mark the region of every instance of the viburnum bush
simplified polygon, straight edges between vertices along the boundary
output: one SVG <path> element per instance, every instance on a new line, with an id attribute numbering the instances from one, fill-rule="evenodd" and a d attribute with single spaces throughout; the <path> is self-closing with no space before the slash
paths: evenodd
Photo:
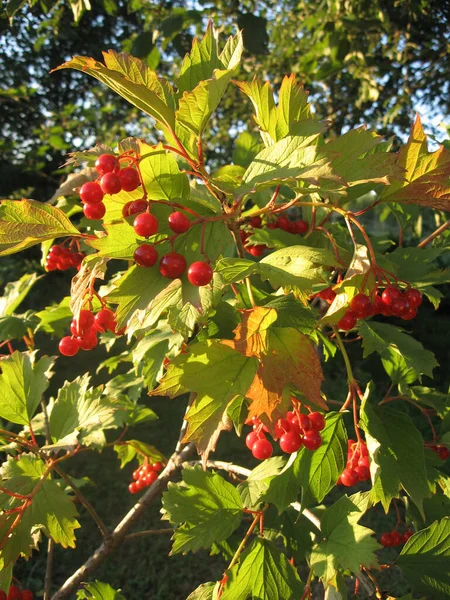
<path id="1" fill-rule="evenodd" d="M 344 600 L 350 583 L 358 597 L 394 598 L 376 582 L 381 569 L 400 568 L 415 590 L 433 598 L 450 597 L 450 479 L 446 462 L 450 454 L 450 406 L 445 394 L 421 384 L 422 374 L 430 378 L 438 362 L 408 331 L 426 301 L 437 307 L 442 296 L 436 286 L 450 280 L 449 272 L 435 263 L 447 249 L 445 211 L 450 209 L 450 151 L 442 147 L 431 153 L 419 118 L 415 121 L 408 142 L 394 153 L 389 142 L 363 127 L 330 140 L 326 123 L 314 117 L 306 93 L 292 75 L 284 78 L 276 95 L 269 82 L 237 80 L 242 48 L 241 33 L 229 39 L 220 52 L 217 34 L 210 24 L 203 41 L 195 41 L 172 85 L 136 57 L 108 51 L 103 63 L 79 55 L 58 68 L 75 68 L 98 79 L 154 119 L 161 141 L 153 145 L 136 138 L 125 139 L 114 149 L 102 145 L 72 155 L 70 163 L 89 167 L 82 183 L 54 205 L 28 200 L 3 200 L 0 207 L 0 250 L 5 256 L 41 243 L 45 272 L 76 268 L 69 296 L 43 311 L 15 312 L 38 278 L 34 273 L 8 285 L 2 298 L 0 404 L 2 452 L 0 522 L 0 598 L 28 600 L 33 596 L 13 577 L 14 564 L 49 541 L 48 575 L 54 543 L 72 549 L 79 526 L 74 499 L 88 510 L 104 538 L 98 550 L 55 591 L 49 574 L 38 593 L 51 600 L 69 598 L 124 598 L 104 583 L 83 584 L 122 542 L 148 506 L 162 494 L 163 518 L 173 530 L 172 554 L 210 550 L 223 555 L 229 566 L 190 595 L 189 600 L 304 600 L 311 597 Z M 111 532 L 69 473 L 71 457 L 108 448 L 116 452 L 122 468 L 131 464 L 129 491 L 140 499 Z M 232 164 L 212 168 L 204 162 L 215 137 L 211 119 L 229 85 L 237 85 L 253 106 L 252 126 L 237 137 Z M 128 428 L 157 418 L 139 397 L 145 388 L 150 396 L 189 399 L 177 446 L 170 457 L 128 434 Z M 45 356 L 34 346 L 36 330 L 53 335 L 54 351 L 70 358 L 104 344 L 111 356 L 92 369 L 107 368 L 111 378 L 105 386 L 93 387 L 89 372 L 63 384 L 55 398 L 45 396 L 58 356 Z M 219 438 L 239 435 L 255 469 L 211 459 Z M 378 353 L 386 379 L 361 387 L 347 350 L 352 341 L 352 356 L 361 348 L 362 359 Z M 323 392 L 323 361 L 342 361 L 347 373 L 347 396 Z M 416 245 L 407 245 L 423 207 L 432 210 L 436 230 Z M 373 506 L 395 514 L 396 527 L 377 535 L 368 526 Z M 375 235 L 377 224 L 391 214 L 399 221 L 399 244 Z M 125 338 L 129 349 L 114 354 L 118 338 Z M 424 419 L 421 432 L 410 417 L 411 410 Z"/>

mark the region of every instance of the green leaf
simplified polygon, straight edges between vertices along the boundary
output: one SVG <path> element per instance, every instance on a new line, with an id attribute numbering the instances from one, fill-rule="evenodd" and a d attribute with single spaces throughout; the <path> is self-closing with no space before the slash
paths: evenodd
<path id="1" fill-rule="evenodd" d="M 316 575 L 321 579 L 325 587 L 332 583 L 339 569 L 349 569 L 357 575 L 360 571 L 360 565 L 369 569 L 378 565 L 375 552 L 380 547 L 372 535 L 373 531 L 358 524 L 367 507 L 367 501 L 360 503 L 360 493 L 350 499 L 345 495 L 323 513 L 321 520 L 321 532 L 324 540 L 315 545 L 311 553 L 311 567 Z M 361 509 L 365 503 L 365 509 Z"/>
<path id="2" fill-rule="evenodd" d="M 179 483 L 169 483 L 168 489 L 163 495 L 164 518 L 177 526 L 174 536 L 173 554 L 190 550 L 194 552 L 202 548 L 209 548 L 213 543 L 227 539 L 240 525 L 242 517 L 242 504 L 239 494 L 236 489 L 219 475 L 197 468 L 193 469 L 189 468 L 182 471 L 183 481 Z"/>
<path id="3" fill-rule="evenodd" d="M 430 527 L 418 532 L 411 537 L 403 548 L 396 562 L 412 584 L 429 597 L 438 600 L 450 596 L 450 518 L 446 517 L 439 521 L 434 522 Z"/>
<path id="4" fill-rule="evenodd" d="M 93 583 L 84 584 L 86 590 L 79 590 L 77 593 L 77 600 L 85 599 L 90 600 L 126 600 L 124 596 L 120 592 L 115 590 L 108 584 L 107 584 L 97 580 Z"/>
<path id="5" fill-rule="evenodd" d="M 289 562 L 285 554 L 281 552 L 269 541 L 258 537 L 245 552 L 241 555 L 239 563 L 228 572 L 228 580 L 220 600 L 246 600 L 250 598 L 254 600 L 291 600 L 295 598 L 300 598 L 303 592 L 303 585 L 295 569 Z"/>
<path id="6" fill-rule="evenodd" d="M 284 457 L 277 456 L 265 460 L 252 470 L 246 481 L 245 481 L 238 486 L 238 490 L 245 506 L 250 509 L 255 509 L 264 501 L 262 497 L 267 490 L 269 483 L 269 479 L 275 478 L 282 470 L 285 465 L 286 461 Z"/>
<path id="7" fill-rule="evenodd" d="M 38 323 L 38 321 L 34 314 L 31 310 L 23 314 L 18 314 L 4 317 L 0 317 L 0 342 L 14 339 L 18 340 L 22 340 L 23 337 L 29 333 L 29 329 L 33 331 Z"/>
<path id="8" fill-rule="evenodd" d="M 162 144 L 155 146 L 149 146 L 141 141 L 139 145 L 141 156 L 139 166 L 143 182 L 150 198 L 155 201 L 160 200 L 171 201 L 182 199 L 184 204 L 184 200 L 188 200 L 190 195 L 189 181 L 187 175 L 181 171 L 172 153 L 163 149 Z"/>
<path id="9" fill-rule="evenodd" d="M 71 60 L 59 66 L 56 70 L 71 68 L 87 73 L 106 85 L 133 105 L 154 118 L 158 124 L 171 128 L 175 128 L 175 100 L 173 90 L 169 83 L 163 78 L 158 77 L 144 62 L 125 53 L 117 53 L 111 50 L 103 54 L 105 65 L 90 57 L 76 56 Z"/>
<path id="10" fill-rule="evenodd" d="M 35 315 L 40 321 L 37 329 L 42 329 L 44 332 L 55 335 L 61 338 L 66 334 L 73 316 L 70 306 L 71 297 L 66 295 L 57 306 L 49 306 Z"/>
<path id="11" fill-rule="evenodd" d="M 109 223 L 105 223 L 103 227 L 106 233 L 96 238 L 86 240 L 87 244 L 97 250 L 100 257 L 112 258 L 129 260 L 133 260 L 133 255 L 139 244 L 139 238 L 134 231 L 133 227 L 125 220 L 121 222 Z"/>
<path id="12" fill-rule="evenodd" d="M 214 582 L 208 582 L 201 585 L 188 596 L 187 600 L 214 600 L 213 593 L 218 584 Z"/>
<path id="13" fill-rule="evenodd" d="M 247 417 L 248 413 L 247 402 L 244 396 L 238 396 L 232 401 L 231 401 L 227 408 L 227 415 L 231 420 L 235 429 L 237 435 L 240 436 L 242 432 L 243 425 Z"/>
<path id="14" fill-rule="evenodd" d="M 423 515 L 423 499 L 429 496 L 422 436 L 408 416 L 401 412 L 386 406 L 373 406 L 366 399 L 361 406 L 361 424 L 366 433 L 366 439 L 371 459 L 371 474 L 373 483 L 372 498 L 374 502 L 380 501 L 387 513 L 392 499 L 398 497 L 401 487 L 410 496 Z"/>
<path id="15" fill-rule="evenodd" d="M 3 296 L 0 299 L 0 317 L 11 316 L 23 301 L 39 278 L 35 273 L 23 275 L 18 281 L 10 282 L 5 285 Z"/>
<path id="16" fill-rule="evenodd" d="M 44 355 L 40 360 L 36 361 L 36 353 L 14 351 L 12 355 L 3 357 L 0 361 L 0 367 L 2 371 L 0 378 L 0 416 L 14 423 L 26 425 L 30 422 L 41 400 L 42 395 L 48 387 L 50 378 L 52 374 L 51 370 L 55 360 Z"/>
<path id="17" fill-rule="evenodd" d="M 216 272 L 220 273 L 223 282 L 227 284 L 239 281 L 241 281 L 256 271 L 258 268 L 256 263 L 247 259 L 239 258 L 222 258 L 216 265 Z"/>
<path id="18" fill-rule="evenodd" d="M 15 14 L 21 7 L 25 4 L 26 0 L 8 0 L 8 1 L 6 5 L 6 13 L 9 18 L 10 24 L 12 24 L 12 21 Z"/>
<path id="19" fill-rule="evenodd" d="M 2 200 L 0 204 L 0 257 L 15 253 L 47 240 L 60 237 L 81 235 L 77 228 L 71 223 L 62 210 L 56 207 L 36 201 L 24 199 L 20 201 Z"/>
<path id="20" fill-rule="evenodd" d="M 120 466 L 121 470 L 127 464 L 137 457 L 140 463 L 144 462 L 144 458 L 148 458 L 152 462 L 156 462 L 165 460 L 164 455 L 153 446 L 137 440 L 127 440 L 126 442 L 122 442 L 114 445 L 114 449 L 118 456 L 121 462 Z"/>
<path id="21" fill-rule="evenodd" d="M 236 139 L 234 143 L 234 148 L 232 156 L 233 163 L 241 166 L 245 168 L 248 167 L 251 162 L 261 149 L 261 144 L 258 138 L 253 135 L 249 132 L 242 132 Z"/>
<path id="22" fill-rule="evenodd" d="M 438 364 L 432 352 L 423 348 L 422 344 L 404 332 L 399 328 L 389 324 L 363 321 L 359 326 L 358 330 L 363 339 L 364 359 L 375 351 L 380 354 L 384 368 L 395 384 L 414 382 L 422 373 L 432 378 L 434 369 Z"/>

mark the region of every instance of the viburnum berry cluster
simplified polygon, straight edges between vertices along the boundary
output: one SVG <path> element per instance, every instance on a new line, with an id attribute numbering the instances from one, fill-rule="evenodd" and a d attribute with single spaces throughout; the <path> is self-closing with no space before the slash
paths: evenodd
<path id="1" fill-rule="evenodd" d="M 31 590 L 27 589 L 21 589 L 15 585 L 11 585 L 9 588 L 8 593 L 0 589 L 0 600 L 33 600 L 34 596 Z"/>
<path id="2" fill-rule="evenodd" d="M 54 270 L 64 271 L 73 267 L 80 271 L 81 264 L 86 254 L 77 250 L 73 250 L 71 245 L 66 248 L 63 244 L 51 246 L 46 259 L 45 267 L 46 271 L 56 271 Z M 72 243 L 77 244 L 76 239 Z"/>
<path id="3" fill-rule="evenodd" d="M 396 547 L 405 544 L 415 533 L 409 529 L 402 534 L 395 529 L 392 531 L 383 533 L 380 538 L 380 542 L 383 547 Z"/>
<path id="4" fill-rule="evenodd" d="M 240 229 L 240 236 L 246 252 L 256 257 L 261 256 L 269 247 L 263 244 L 252 244 L 248 242 L 252 234 L 252 229 L 260 229 L 264 228 L 271 229 L 279 229 L 294 234 L 299 234 L 303 235 L 308 232 L 309 226 L 307 221 L 300 219 L 290 220 L 288 216 L 281 215 L 274 219 L 268 216 L 263 223 L 262 216 L 256 215 L 243 224 L 248 226 L 244 229 Z"/>
<path id="5" fill-rule="evenodd" d="M 281 451 L 287 454 L 291 454 L 298 451 L 303 446 L 309 450 L 313 451 L 318 449 L 322 443 L 322 437 L 320 433 L 325 427 L 325 419 L 321 412 L 310 412 L 309 415 L 302 413 L 296 408 L 292 411 L 288 411 L 285 417 L 278 420 L 275 427 L 273 439 L 278 441 Z M 258 417 L 253 417 L 251 421 L 254 430 L 246 436 L 246 445 L 251 451 L 254 457 L 259 460 L 264 460 L 273 455 L 273 447 L 270 441 L 265 437 L 269 430 Z"/>
<path id="6" fill-rule="evenodd" d="M 145 462 L 142 466 L 134 471 L 132 475 L 134 481 L 129 484 L 128 489 L 131 494 L 135 494 L 154 483 L 158 479 L 158 475 L 163 469 L 163 464 L 160 462 L 151 463 Z"/>
<path id="7" fill-rule="evenodd" d="M 95 314 L 90 310 L 81 310 L 78 318 L 73 319 L 70 326 L 71 336 L 66 336 L 61 339 L 59 343 L 59 350 L 62 355 L 67 356 L 73 356 L 77 354 L 80 349 L 86 351 L 94 349 L 98 343 L 98 334 L 102 332 L 111 332 L 117 335 L 122 335 L 125 330 L 117 330 L 116 322 L 114 312 L 107 308 L 102 308 L 99 312 Z"/>
<path id="8" fill-rule="evenodd" d="M 445 461 L 449 459 L 450 457 L 450 449 L 447 447 L 443 445 L 439 444 L 427 444 L 426 446 L 429 448 L 438 455 L 441 459 Z"/>
<path id="9" fill-rule="evenodd" d="M 349 439 L 348 444 L 347 465 L 336 483 L 347 487 L 352 487 L 359 481 L 361 482 L 370 480 L 370 461 L 367 447 L 364 441 L 357 441 Z"/>

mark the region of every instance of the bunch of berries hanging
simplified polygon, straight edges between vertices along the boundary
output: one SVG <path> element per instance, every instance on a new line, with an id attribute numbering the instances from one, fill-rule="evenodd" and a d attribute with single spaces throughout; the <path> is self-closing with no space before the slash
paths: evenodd
<path id="1" fill-rule="evenodd" d="M 158 475 L 163 469 L 163 465 L 160 461 L 155 463 L 146 463 L 141 467 L 135 470 L 132 475 L 134 481 L 128 485 L 128 489 L 131 494 L 135 494 L 137 493 L 146 487 L 148 487 L 154 483 L 158 479 Z"/>
<path id="2" fill-rule="evenodd" d="M 71 247 L 67 248 L 62 245 L 53 245 L 49 251 L 46 260 L 45 268 L 48 272 L 57 270 L 64 271 L 75 267 L 78 271 L 85 256 L 85 254 L 77 250 L 73 250 Z"/>
<path id="3" fill-rule="evenodd" d="M 359 481 L 366 481 L 370 479 L 370 463 L 367 446 L 364 441 L 357 442 L 353 440 L 348 440 L 348 444 L 347 465 L 337 482 L 338 486 L 340 484 L 346 487 L 352 487 Z"/>
<path id="4" fill-rule="evenodd" d="M 59 343 L 59 350 L 62 355 L 67 356 L 73 356 L 77 354 L 80 349 L 86 351 L 92 350 L 98 344 L 98 333 L 108 331 L 120 336 L 124 331 L 122 330 L 118 331 L 114 313 L 109 308 L 102 308 L 95 316 L 91 310 L 81 310 L 78 319 L 73 319 L 70 326 L 71 336 L 66 336 L 61 339 Z"/>
<path id="5" fill-rule="evenodd" d="M 280 216 L 274 221 L 268 221 L 264 223 L 259 215 L 251 217 L 247 224 L 252 229 L 261 229 L 265 227 L 268 229 L 280 229 L 290 233 L 303 235 L 308 231 L 309 227 L 308 223 L 300 218 L 292 221 L 287 216 Z M 248 240 L 252 234 L 251 230 L 247 231 L 241 230 L 240 233 L 241 240 L 247 252 L 253 256 L 258 257 L 262 255 L 268 248 L 265 244 L 258 244 L 256 245 L 248 243 Z"/>
<path id="6" fill-rule="evenodd" d="M 12 584 L 9 588 L 8 593 L 0 589 L 0 600 L 33 600 L 34 596 L 30 589 L 25 589 L 21 590 L 18 586 Z"/>
<path id="7" fill-rule="evenodd" d="M 396 547 L 402 545 L 407 542 L 412 535 L 414 535 L 414 532 L 408 529 L 405 533 L 401 533 L 395 530 L 391 532 L 386 532 L 382 534 L 380 538 L 380 542 L 383 547 Z"/>

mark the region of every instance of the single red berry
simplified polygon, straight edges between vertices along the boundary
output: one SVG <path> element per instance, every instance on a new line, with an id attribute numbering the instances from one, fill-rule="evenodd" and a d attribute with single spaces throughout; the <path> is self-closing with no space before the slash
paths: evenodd
<path id="1" fill-rule="evenodd" d="M 78 322 L 78 333 L 82 333 L 88 329 L 90 329 L 94 324 L 94 314 L 89 310 L 81 310 L 79 315 Z"/>
<path id="2" fill-rule="evenodd" d="M 174 279 L 179 277 L 183 274 L 186 269 L 187 264 L 183 255 L 173 252 L 162 257 L 160 262 L 159 269 L 161 274 L 165 277 L 170 279 Z"/>
<path id="3" fill-rule="evenodd" d="M 122 216 L 127 217 L 135 215 L 146 212 L 149 206 L 148 202 L 143 199 L 131 201 L 124 205 L 122 211 Z"/>
<path id="4" fill-rule="evenodd" d="M 361 456 L 358 461 L 358 466 L 360 467 L 369 468 L 370 466 L 370 461 L 368 457 L 369 456 Z"/>
<path id="5" fill-rule="evenodd" d="M 409 309 L 409 305 L 406 299 L 402 297 L 398 297 L 400 298 L 395 298 L 392 302 L 390 306 L 391 310 L 393 316 L 400 317 Z"/>
<path id="6" fill-rule="evenodd" d="M 302 235 L 306 234 L 309 229 L 309 224 L 305 220 L 297 219 L 293 224 L 293 233 L 301 234 Z"/>
<path id="7" fill-rule="evenodd" d="M 391 532 L 392 544 L 394 546 L 398 546 L 402 544 L 403 542 L 403 535 L 396 531 Z"/>
<path id="8" fill-rule="evenodd" d="M 382 300 L 380 296 L 376 293 L 373 299 L 372 311 L 372 315 L 374 315 L 378 314 L 382 312 L 385 305 L 384 305 Z"/>
<path id="9" fill-rule="evenodd" d="M 251 218 L 249 223 L 252 228 L 259 229 L 262 227 L 262 221 L 260 216 L 256 216 Z"/>
<path id="10" fill-rule="evenodd" d="M 276 425 L 275 426 L 275 433 L 277 438 L 281 438 L 285 433 L 291 430 L 290 424 L 288 420 L 286 419 L 279 419 Z"/>
<path id="11" fill-rule="evenodd" d="M 137 482 L 131 482 L 128 487 L 129 491 L 131 494 L 135 494 L 138 493 L 139 489 Z"/>
<path id="12" fill-rule="evenodd" d="M 414 532 L 409 530 L 403 534 L 403 542 L 406 543 L 414 534 Z"/>
<path id="13" fill-rule="evenodd" d="M 255 431 L 251 431 L 246 437 L 246 438 L 245 442 L 247 447 L 251 450 L 253 446 L 260 438 L 260 437 Z"/>
<path id="14" fill-rule="evenodd" d="M 276 227 L 281 229 L 285 231 L 289 231 L 290 227 L 290 221 L 287 217 L 283 216 L 279 216 L 276 221 Z"/>
<path id="15" fill-rule="evenodd" d="M 313 425 L 311 418 L 310 418 L 312 413 L 309 415 L 301 414 L 298 416 L 298 420 L 300 428 L 303 432 L 305 432 L 311 429 L 316 429 Z"/>
<path id="16" fill-rule="evenodd" d="M 420 291 L 412 288 L 405 291 L 404 296 L 406 300 L 407 300 L 411 308 L 417 308 L 422 304 L 423 298 L 423 297 Z"/>
<path id="17" fill-rule="evenodd" d="M 100 181 L 100 185 L 102 190 L 105 194 L 116 194 L 120 192 L 122 188 L 121 180 L 117 174 L 113 173 L 107 173 L 103 175 Z"/>
<path id="18" fill-rule="evenodd" d="M 303 435 L 303 429 L 301 428 L 299 419 L 296 414 L 293 414 L 289 419 L 290 430 L 294 432 L 299 435 Z"/>
<path id="19" fill-rule="evenodd" d="M 413 308 L 414 307 L 408 306 L 410 307 L 401 314 L 401 318 L 404 320 L 410 320 L 414 319 L 417 315 L 417 309 Z"/>
<path id="20" fill-rule="evenodd" d="M 49 253 L 49 255 L 55 256 L 55 257 L 60 255 L 62 251 L 62 247 L 58 245 L 54 245 L 50 248 Z"/>
<path id="21" fill-rule="evenodd" d="M 249 246 L 246 248 L 247 252 L 253 256 L 258 257 L 262 255 L 268 247 L 264 245 L 259 244 L 261 245 L 255 245 Z"/>
<path id="22" fill-rule="evenodd" d="M 213 270 L 209 263 L 198 261 L 191 264 L 188 270 L 188 279 L 192 285 L 199 287 L 207 285 L 211 282 L 213 275 Z"/>
<path id="23" fill-rule="evenodd" d="M 83 212 L 86 217 L 91 220 L 98 220 L 103 218 L 106 212 L 106 207 L 102 202 L 98 202 L 100 203 L 92 204 L 86 203 L 83 208 Z"/>
<path id="24" fill-rule="evenodd" d="M 94 326 L 98 331 L 102 332 L 110 330 L 110 331 L 114 331 L 115 327 L 115 318 L 114 314 L 111 310 L 107 309 L 102 309 L 95 315 L 94 322 Z"/>
<path id="25" fill-rule="evenodd" d="M 381 534 L 380 541 L 381 545 L 385 547 L 391 547 L 395 544 L 393 544 L 392 534 L 388 532 Z"/>
<path id="26" fill-rule="evenodd" d="M 110 154 L 101 154 L 97 159 L 95 163 L 95 167 L 99 175 L 103 175 L 107 173 L 111 173 L 118 168 L 118 162 L 115 156 Z"/>
<path id="27" fill-rule="evenodd" d="M 353 297 L 350 303 L 350 308 L 353 312 L 358 318 L 364 318 L 368 316 L 372 313 L 372 304 L 370 298 L 364 294 L 360 293 Z"/>
<path id="28" fill-rule="evenodd" d="M 32 591 L 27 589 L 28 590 L 22 590 L 20 594 L 20 600 L 33 600 L 34 597 Z"/>
<path id="29" fill-rule="evenodd" d="M 134 168 L 130 167 L 126 167 L 118 171 L 118 175 L 121 185 L 121 189 L 128 192 L 134 191 L 140 184 L 140 180 L 138 172 Z"/>
<path id="30" fill-rule="evenodd" d="M 351 487 L 355 485 L 358 481 L 358 475 L 356 471 L 355 470 L 350 468 L 346 468 L 341 475 L 341 483 L 346 487 Z"/>
<path id="31" fill-rule="evenodd" d="M 439 446 L 437 450 L 437 452 L 441 459 L 445 461 L 450 457 L 450 451 L 447 447 L 443 446 Z"/>
<path id="32" fill-rule="evenodd" d="M 272 444 L 264 438 L 263 438 L 256 441 L 252 448 L 252 453 L 255 458 L 259 460 L 264 460 L 272 456 L 273 450 Z"/>
<path id="33" fill-rule="evenodd" d="M 147 474 L 143 477 L 143 481 L 146 486 L 150 486 L 151 485 L 158 479 L 158 475 L 155 471 L 151 471 L 151 472 Z"/>
<path id="34" fill-rule="evenodd" d="M 361 441 L 358 446 L 359 453 L 363 456 L 368 457 L 368 451 L 366 443 L 363 441 Z"/>
<path id="35" fill-rule="evenodd" d="M 337 324 L 339 328 L 340 329 L 344 331 L 348 331 L 354 328 L 355 324 L 356 326 L 357 319 L 356 315 L 350 310 L 352 309 L 347 309 L 347 310 L 343 317 L 339 320 Z"/>
<path id="36" fill-rule="evenodd" d="M 145 481 L 144 483 L 144 479 L 145 475 L 135 482 L 135 484 L 138 491 L 139 491 L 145 488 L 146 486 Z"/>
<path id="37" fill-rule="evenodd" d="M 14 585 L 11 585 L 8 592 L 7 600 L 20 600 L 20 591 L 18 587 Z"/>
<path id="38" fill-rule="evenodd" d="M 133 255 L 134 260 L 139 266 L 144 267 L 151 267 L 155 265 L 158 259 L 158 253 L 154 246 L 147 244 L 141 244 L 135 251 Z"/>
<path id="39" fill-rule="evenodd" d="M 100 186 L 97 182 L 87 182 L 81 187 L 79 192 L 80 198 L 83 203 L 94 204 L 102 202 L 104 196 L 104 192 Z"/>
<path id="40" fill-rule="evenodd" d="M 312 429 L 313 429 L 317 431 L 322 431 L 325 427 L 326 424 L 324 416 L 321 413 L 317 412 L 313 412 L 309 414 L 309 419 L 311 423 Z"/>
<path id="41" fill-rule="evenodd" d="M 136 469 L 135 472 L 134 470 L 132 476 L 135 481 L 137 481 L 140 477 L 140 469 Z"/>
<path id="42" fill-rule="evenodd" d="M 336 296 L 336 294 L 332 288 L 333 287 L 329 287 L 319 292 L 317 295 L 319 298 L 331 304 Z"/>
<path id="43" fill-rule="evenodd" d="M 134 220 L 133 225 L 134 230 L 136 234 L 142 237 L 149 237 L 157 233 L 159 224 L 157 219 L 152 214 L 148 212 L 143 212 L 145 213 L 138 214 Z"/>
<path id="44" fill-rule="evenodd" d="M 366 481 L 370 479 L 370 469 L 367 467 L 361 466 L 357 466 L 353 469 L 357 474 L 359 482 L 360 481 Z"/>
<path id="45" fill-rule="evenodd" d="M 382 293 L 381 298 L 384 305 L 390 306 L 395 298 L 400 298 L 402 295 L 401 291 L 397 288 L 392 286 L 388 286 Z"/>
<path id="46" fill-rule="evenodd" d="M 180 234 L 184 233 L 189 230 L 191 224 L 189 219 L 184 213 L 180 211 L 176 211 L 169 215 L 168 222 L 170 227 L 175 233 Z"/>
<path id="47" fill-rule="evenodd" d="M 1 590 L 0 591 L 0 600 L 7 600 L 7 595 L 5 591 Z"/>
<path id="48" fill-rule="evenodd" d="M 97 331 L 93 326 L 92 328 L 84 332 L 82 336 L 79 339 L 79 346 L 81 350 L 87 351 L 91 350 L 96 347 L 98 343 L 97 335 Z"/>
<path id="49" fill-rule="evenodd" d="M 291 454 L 299 450 L 302 444 L 302 441 L 300 436 L 292 431 L 289 431 L 282 435 L 279 441 L 280 449 L 287 454 Z"/>
<path id="50" fill-rule="evenodd" d="M 60 340 L 59 345 L 59 350 L 62 355 L 67 356 L 72 356 L 76 355 L 79 349 L 79 344 L 78 340 L 70 336 L 65 336 Z"/>
<path id="51" fill-rule="evenodd" d="M 159 473 L 160 472 L 163 470 L 164 466 L 160 461 L 153 463 L 152 467 L 154 471 Z"/>
<path id="52" fill-rule="evenodd" d="M 302 438 L 303 445 L 308 449 L 313 451 L 318 449 L 322 444 L 322 438 L 319 432 L 315 430 L 311 429 L 311 430 L 305 432 Z"/>

